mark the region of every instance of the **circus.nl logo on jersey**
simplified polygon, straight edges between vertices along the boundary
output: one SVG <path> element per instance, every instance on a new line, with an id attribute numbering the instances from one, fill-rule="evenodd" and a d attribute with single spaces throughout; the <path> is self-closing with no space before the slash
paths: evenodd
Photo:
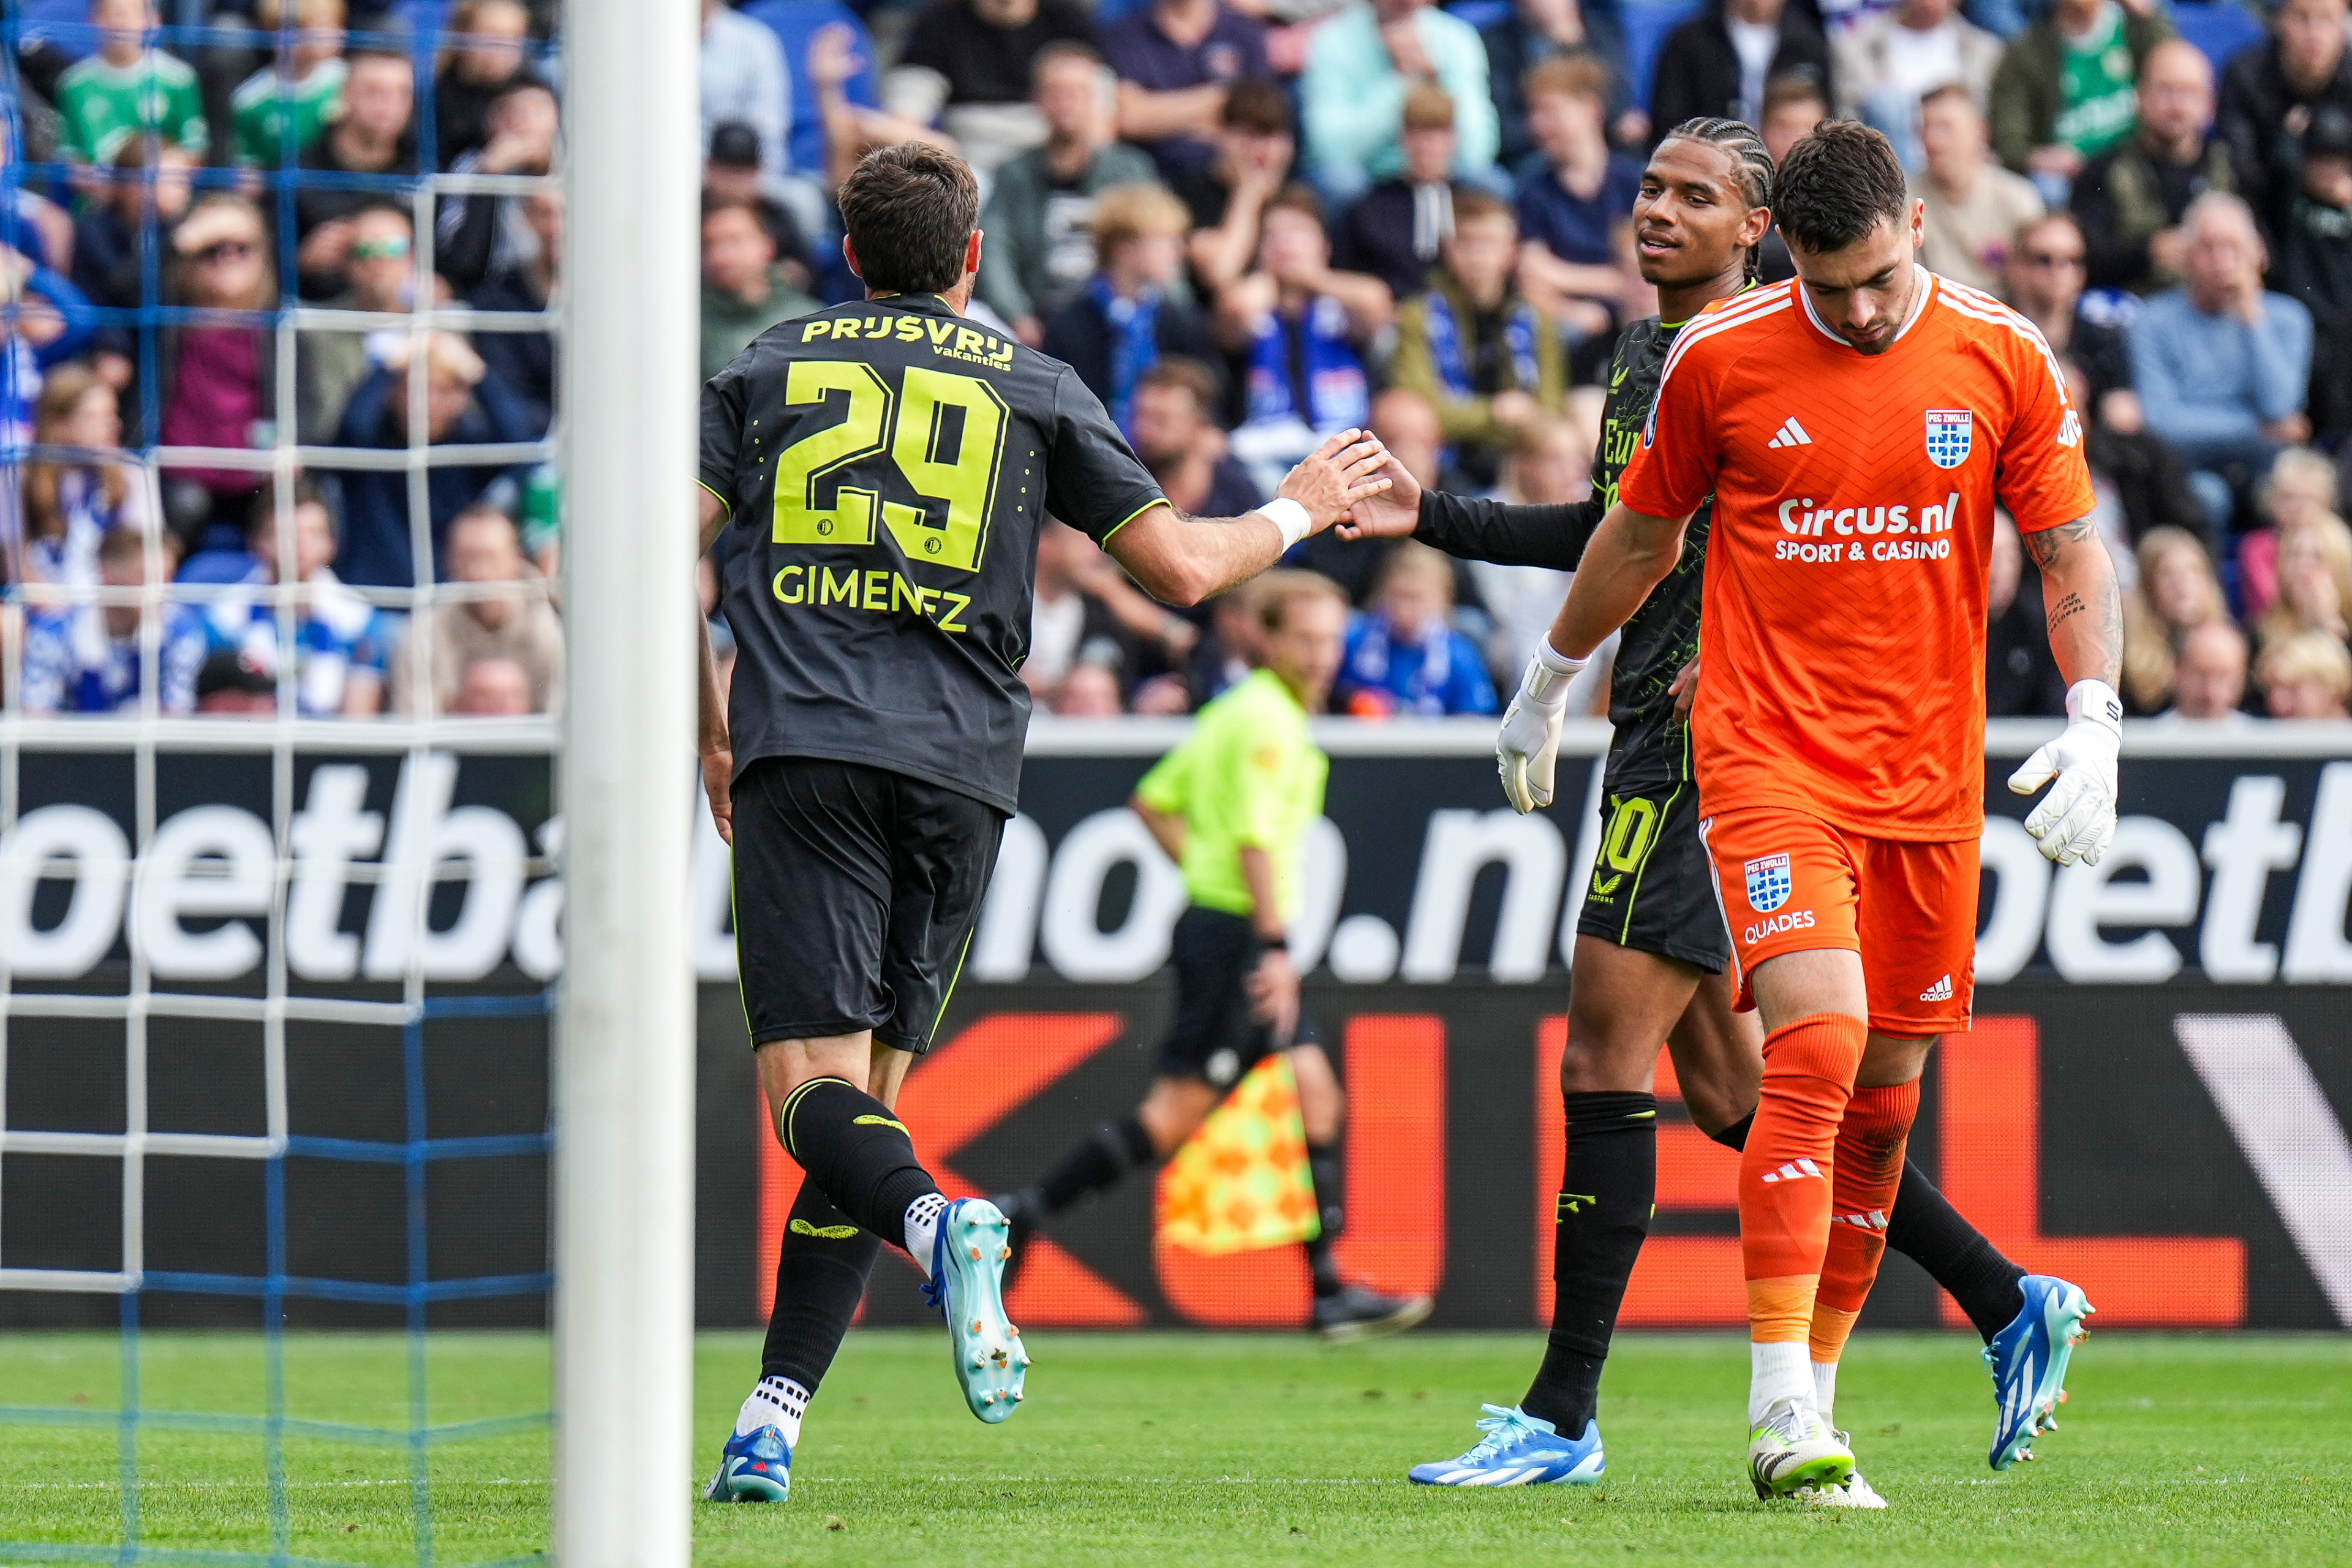
<path id="1" fill-rule="evenodd" d="M 1964 409 L 1927 409 L 1925 415 L 1925 445 L 1927 457 L 1939 468 L 1950 469 L 1960 466 L 1969 457 L 1972 444 L 1972 413 Z"/>
<path id="2" fill-rule="evenodd" d="M 1759 914 L 1769 914 L 1780 909 L 1788 900 L 1792 889 L 1790 854 L 1780 853 L 1746 861 L 1744 867 L 1747 896 L 1752 909 Z"/>

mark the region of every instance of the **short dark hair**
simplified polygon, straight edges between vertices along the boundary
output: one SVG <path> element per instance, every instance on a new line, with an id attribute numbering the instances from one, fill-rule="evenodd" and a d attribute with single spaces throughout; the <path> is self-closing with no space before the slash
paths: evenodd
<path id="1" fill-rule="evenodd" d="M 1190 395 L 1202 416 L 1213 415 L 1218 400 L 1216 382 L 1211 371 L 1198 360 L 1186 356 L 1171 355 L 1162 359 L 1137 379 L 1136 391 L 1163 387 L 1181 390 Z"/>
<path id="2" fill-rule="evenodd" d="M 264 484 L 255 494 L 247 514 L 246 531 L 248 537 L 263 532 L 274 524 L 277 513 L 278 489 L 275 482 Z M 340 522 L 318 482 L 308 475 L 297 475 L 293 482 L 292 509 L 297 510 L 308 504 L 327 507 L 331 529 L 340 534 Z"/>
<path id="3" fill-rule="evenodd" d="M 969 239 L 979 225 L 978 190 L 971 169 L 960 156 L 924 143 L 909 142 L 876 149 L 864 157 L 842 185 L 836 200 L 861 277 L 869 289 L 906 293 L 940 293 L 961 279 Z"/>
<path id="4" fill-rule="evenodd" d="M 1514 205 L 1491 192 L 1475 187 L 1467 187 L 1454 193 L 1453 215 L 1455 229 L 1473 221 L 1498 217 L 1510 221 L 1516 227 L 1517 215 Z"/>
<path id="5" fill-rule="evenodd" d="M 1041 80 L 1045 72 L 1054 65 L 1066 61 L 1076 61 L 1100 69 L 1104 63 L 1101 54 L 1088 44 L 1074 39 L 1059 39 L 1045 46 L 1030 63 L 1029 79 L 1033 91 Z"/>
<path id="6" fill-rule="evenodd" d="M 1827 121 L 1791 146 L 1778 173 L 1774 216 L 1790 243 L 1813 254 L 1839 251 L 1870 235 L 1883 220 L 1900 222 L 1908 209 L 1908 190 L 1904 170 L 1888 139 L 1877 131 L 1853 121 Z"/>
<path id="7" fill-rule="evenodd" d="M 1294 124 L 1290 100 L 1283 89 L 1271 81 L 1246 77 L 1233 83 L 1227 90 L 1225 101 L 1220 116 L 1220 124 L 1264 135 L 1288 134 Z"/>
<path id="8" fill-rule="evenodd" d="M 1826 112 L 1829 105 L 1827 95 L 1814 71 L 1810 67 L 1801 67 L 1774 75 L 1768 79 L 1759 106 L 1759 120 L 1768 119 L 1779 110 L 1791 103 L 1811 102 Z"/>

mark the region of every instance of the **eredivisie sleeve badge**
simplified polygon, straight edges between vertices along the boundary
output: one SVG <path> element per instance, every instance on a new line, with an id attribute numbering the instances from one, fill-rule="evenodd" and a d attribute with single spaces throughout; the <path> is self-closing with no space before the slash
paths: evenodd
<path id="1" fill-rule="evenodd" d="M 1925 416 L 1925 445 L 1927 457 L 1939 468 L 1950 469 L 1960 466 L 1969 457 L 1972 444 L 1972 413 L 1965 409 L 1927 409 Z"/>

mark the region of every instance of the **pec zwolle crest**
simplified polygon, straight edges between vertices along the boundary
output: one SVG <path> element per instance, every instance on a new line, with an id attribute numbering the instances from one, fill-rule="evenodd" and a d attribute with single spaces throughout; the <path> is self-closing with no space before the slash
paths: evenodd
<path id="1" fill-rule="evenodd" d="M 1753 910 L 1759 914 L 1769 914 L 1778 910 L 1786 902 L 1791 892 L 1790 858 L 1786 852 L 1747 861 L 1744 867 L 1747 896 Z"/>
<path id="2" fill-rule="evenodd" d="M 1970 410 L 1928 409 L 1925 416 L 1925 445 L 1927 457 L 1937 468 L 1948 469 L 1960 466 L 1969 455 L 1972 440 L 1972 416 Z"/>

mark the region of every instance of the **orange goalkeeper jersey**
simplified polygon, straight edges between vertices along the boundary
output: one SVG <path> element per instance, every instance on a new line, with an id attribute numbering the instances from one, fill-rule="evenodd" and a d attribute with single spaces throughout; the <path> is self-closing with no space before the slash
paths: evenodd
<path id="1" fill-rule="evenodd" d="M 1973 837 L 1981 831 L 1987 567 L 1996 503 L 2029 534 L 2078 520 L 2094 506 L 2080 425 L 2048 346 L 2032 324 L 1990 296 L 1924 271 L 1912 315 L 1887 352 L 1864 356 L 1822 324 L 1794 281 L 1748 292 L 1713 306 L 1684 329 L 1666 363 L 1643 441 L 1620 479 L 1620 500 L 1638 513 L 1679 518 L 1716 497 L 1704 584 L 1702 677 L 1693 719 L 1696 770 L 1705 810 L 1786 805 L 1870 837 L 1931 841 Z"/>

